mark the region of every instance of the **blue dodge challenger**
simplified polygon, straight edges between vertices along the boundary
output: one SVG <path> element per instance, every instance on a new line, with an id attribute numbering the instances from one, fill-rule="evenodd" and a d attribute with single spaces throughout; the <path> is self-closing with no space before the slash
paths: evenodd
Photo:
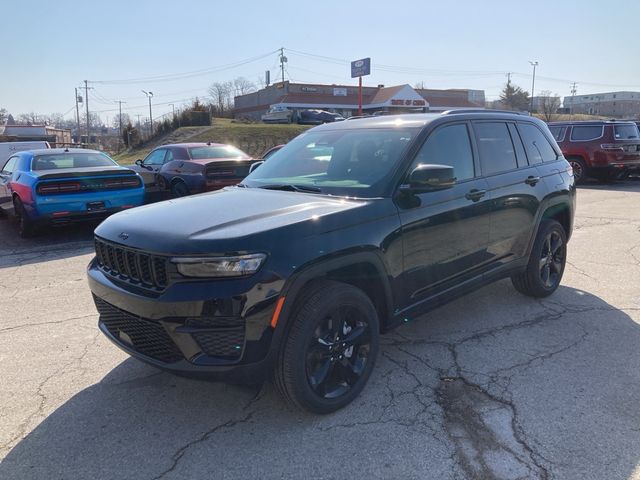
<path id="1" fill-rule="evenodd" d="M 141 205 L 144 197 L 144 187 L 141 177 L 130 169 L 120 166 L 106 154 L 95 150 L 79 149 L 44 149 L 18 152 L 11 156 L 2 166 L 0 172 L 0 210 L 13 215 L 19 220 L 20 235 L 24 237 L 33 234 L 41 225 L 100 219 L 119 211 Z"/>

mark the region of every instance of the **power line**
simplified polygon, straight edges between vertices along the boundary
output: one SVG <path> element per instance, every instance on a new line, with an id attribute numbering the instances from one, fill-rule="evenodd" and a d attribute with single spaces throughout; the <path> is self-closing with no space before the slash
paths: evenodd
<path id="1" fill-rule="evenodd" d="M 92 80 L 88 82 L 92 84 L 111 85 L 134 84 L 146 82 L 158 82 L 173 81 L 193 77 L 200 76 L 231 69 L 260 60 L 281 51 L 278 49 L 264 54 L 228 64 L 187 72 L 134 78 L 111 80 Z"/>

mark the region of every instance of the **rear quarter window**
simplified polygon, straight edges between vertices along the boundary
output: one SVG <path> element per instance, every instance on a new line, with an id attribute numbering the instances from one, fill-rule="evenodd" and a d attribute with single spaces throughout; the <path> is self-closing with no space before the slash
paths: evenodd
<path id="1" fill-rule="evenodd" d="M 583 126 L 573 126 L 571 133 L 571 141 L 585 141 L 594 140 L 603 136 L 603 132 L 604 126 L 596 126 L 587 125 Z"/>
<path id="2" fill-rule="evenodd" d="M 532 124 L 526 123 L 519 123 L 518 125 L 530 164 L 538 164 L 544 162 L 548 162 L 555 161 L 558 157 L 556 151 L 539 128 Z"/>
<path id="3" fill-rule="evenodd" d="M 560 142 L 564 140 L 565 135 L 567 128 L 568 127 L 562 126 L 550 126 L 549 129 L 552 135 L 557 142 Z"/>
<path id="4" fill-rule="evenodd" d="M 616 140 L 620 140 L 637 139 L 639 138 L 638 128 L 633 124 L 627 124 L 625 125 L 614 125 L 614 136 Z"/>

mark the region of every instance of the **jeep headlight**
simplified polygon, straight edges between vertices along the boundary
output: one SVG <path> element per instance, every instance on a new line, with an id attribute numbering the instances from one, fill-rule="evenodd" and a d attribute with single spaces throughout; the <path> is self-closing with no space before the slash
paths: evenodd
<path id="1" fill-rule="evenodd" d="M 253 275 L 260 267 L 267 256 L 262 253 L 235 256 L 219 257 L 175 257 L 170 260 L 175 264 L 179 273 L 187 277 L 232 277 Z"/>

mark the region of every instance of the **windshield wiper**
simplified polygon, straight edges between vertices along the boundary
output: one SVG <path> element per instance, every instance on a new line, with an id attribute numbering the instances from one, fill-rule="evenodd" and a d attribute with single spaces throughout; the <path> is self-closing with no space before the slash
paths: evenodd
<path id="1" fill-rule="evenodd" d="M 259 188 L 273 190 L 279 190 L 299 192 L 316 193 L 321 193 L 321 189 L 317 187 L 308 185 L 283 184 L 271 184 L 258 187 Z"/>

